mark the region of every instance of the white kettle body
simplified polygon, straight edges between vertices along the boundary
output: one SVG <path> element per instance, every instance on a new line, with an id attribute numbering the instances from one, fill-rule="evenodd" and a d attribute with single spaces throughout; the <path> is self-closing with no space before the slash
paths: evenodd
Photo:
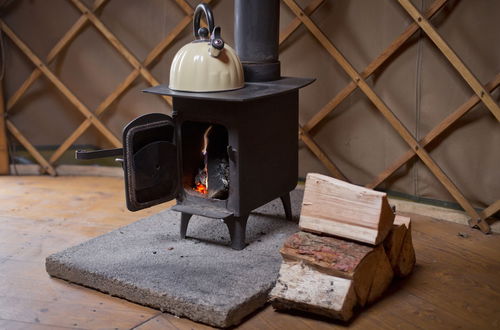
<path id="1" fill-rule="evenodd" d="M 194 41 L 182 47 L 175 56 L 171 65 L 169 88 L 173 90 L 192 92 L 212 92 L 238 89 L 244 87 L 244 75 L 242 65 L 234 49 L 224 43 L 220 35 L 220 27 L 214 27 L 213 15 L 208 4 L 199 4 L 195 11 L 193 24 L 195 39 Z M 207 18 L 208 28 L 200 28 L 200 20 L 202 12 Z"/>

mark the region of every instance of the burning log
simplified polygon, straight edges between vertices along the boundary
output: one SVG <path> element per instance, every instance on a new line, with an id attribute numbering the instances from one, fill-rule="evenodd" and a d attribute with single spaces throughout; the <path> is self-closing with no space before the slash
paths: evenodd
<path id="1" fill-rule="evenodd" d="M 318 233 L 323 233 L 346 238 L 369 244 L 376 245 L 383 241 L 391 229 L 394 219 L 394 215 L 387 200 L 386 194 L 347 183 L 327 176 L 313 173 L 307 175 L 303 202 L 299 225 L 302 230 Z"/>
<path id="2" fill-rule="evenodd" d="M 211 175 L 209 176 L 209 180 L 210 190 L 208 195 L 210 198 L 225 199 L 228 197 L 229 187 L 229 163 L 227 158 L 222 157 L 220 158 L 211 159 L 208 166 L 208 171 Z"/>
<path id="3" fill-rule="evenodd" d="M 195 176 L 193 189 L 201 194 L 206 195 L 210 198 L 225 199 L 228 197 L 229 187 L 229 165 L 227 153 L 227 142 L 225 136 L 221 131 L 222 127 L 210 125 L 203 134 L 203 147 L 201 152 L 202 158 L 201 164 Z"/>

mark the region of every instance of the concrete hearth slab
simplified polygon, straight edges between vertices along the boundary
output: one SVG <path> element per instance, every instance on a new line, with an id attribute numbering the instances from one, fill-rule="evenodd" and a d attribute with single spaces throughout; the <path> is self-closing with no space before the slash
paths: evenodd
<path id="1" fill-rule="evenodd" d="M 46 271 L 52 276 L 102 291 L 128 300 L 200 322 L 219 327 L 227 327 L 239 323 L 244 317 L 264 304 L 278 274 L 281 258 L 278 251 L 285 238 L 297 230 L 297 223 L 303 191 L 297 189 L 291 193 L 294 222 L 284 220 L 284 212 L 279 198 L 254 211 L 249 218 L 247 228 L 247 240 L 249 244 L 242 252 L 228 248 L 229 236 L 226 225 L 218 220 L 194 216 L 189 225 L 187 239 L 179 239 L 180 214 L 174 211 L 167 210 L 50 256 L 46 260 Z"/>

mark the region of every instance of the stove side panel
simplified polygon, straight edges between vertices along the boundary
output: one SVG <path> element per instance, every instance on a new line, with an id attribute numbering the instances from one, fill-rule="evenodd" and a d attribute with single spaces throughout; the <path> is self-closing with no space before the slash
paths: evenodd
<path id="1" fill-rule="evenodd" d="M 298 176 L 298 91 L 296 90 L 288 93 L 245 103 L 245 115 L 240 122 L 238 151 L 239 155 L 240 211 L 244 214 L 270 201 L 286 194 L 296 187 Z"/>

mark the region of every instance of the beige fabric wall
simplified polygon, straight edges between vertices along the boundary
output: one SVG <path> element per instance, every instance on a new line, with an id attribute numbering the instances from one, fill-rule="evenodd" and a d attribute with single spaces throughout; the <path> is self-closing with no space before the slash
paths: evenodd
<path id="1" fill-rule="evenodd" d="M 418 33 L 386 65 L 368 80 L 375 90 L 415 136 L 420 139 L 441 120 L 472 95 L 472 91 L 428 39 Z M 408 149 L 403 141 L 360 91 L 356 91 L 320 124 L 311 134 L 352 182 L 365 185 Z M 500 198 L 500 126 L 483 105 L 479 105 L 429 149 L 432 156 L 475 206 L 483 207 Z M 359 72 L 412 22 L 395 0 L 329 0 L 311 17 Z M 500 0 L 451 0 L 431 22 L 484 84 L 500 71 L 500 19 Z M 50 67 L 90 109 L 95 109 L 133 69 L 90 24 L 65 50 Z M 304 27 L 300 27 L 281 47 L 282 75 L 316 77 L 315 84 L 301 91 L 300 120 L 303 124 L 349 82 L 348 77 Z M 99 14 L 106 26 L 141 60 L 183 18 L 183 13 L 173 0 L 109 0 Z M 11 112 L 9 117 L 35 145 L 59 145 L 82 122 L 83 116 L 45 79 L 39 79 Z M 18 0 L 1 9 L 2 18 L 41 58 L 45 58 L 49 51 L 81 14 L 68 0 Z M 118 137 L 124 124 L 140 114 L 159 111 L 170 111 L 163 100 L 155 96 L 139 93 L 147 85 L 140 77 L 101 119 Z M 428 170 L 418 161 L 399 170 L 382 188 L 424 197 L 448 201 L 454 200 Z M 6 96 L 10 97 L 32 70 L 32 63 L 6 37 L 6 71 L 5 84 Z M 192 38 L 189 27 L 183 33 L 152 67 L 151 71 L 159 81 L 167 83 L 170 63 L 175 52 Z M 214 1 L 215 19 L 228 43 L 233 45 L 233 0 Z M 300 177 L 311 171 L 327 174 L 327 170 L 304 145 L 300 145 Z M 91 127 L 77 143 L 110 147 L 98 132 Z M 293 17 L 292 13 L 282 4 L 281 26 L 285 27 Z M 431 0 L 412 0 L 421 10 L 430 5 Z M 500 98 L 497 90 L 493 95 L 497 103 Z M 298 1 L 303 8 L 308 1 Z M 86 5 L 90 7 L 93 1 L 86 0 Z"/>

